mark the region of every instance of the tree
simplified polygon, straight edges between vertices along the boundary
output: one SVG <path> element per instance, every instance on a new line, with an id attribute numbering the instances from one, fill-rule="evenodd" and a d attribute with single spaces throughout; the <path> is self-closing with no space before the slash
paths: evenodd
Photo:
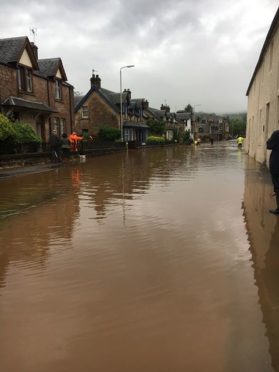
<path id="1" fill-rule="evenodd" d="M 229 120 L 230 132 L 233 138 L 234 137 L 238 135 L 242 135 L 244 136 L 246 132 L 246 114 L 242 114 L 240 115 L 233 115 L 229 116 Z"/>
<path id="2" fill-rule="evenodd" d="M 151 119 L 151 118 L 147 120 L 147 125 L 149 126 L 151 134 L 160 135 L 162 135 L 165 131 L 165 125 L 164 121 L 156 119 Z"/>
<path id="3" fill-rule="evenodd" d="M 193 114 L 194 110 L 194 108 L 189 104 L 185 107 L 185 111 L 188 113 Z"/>

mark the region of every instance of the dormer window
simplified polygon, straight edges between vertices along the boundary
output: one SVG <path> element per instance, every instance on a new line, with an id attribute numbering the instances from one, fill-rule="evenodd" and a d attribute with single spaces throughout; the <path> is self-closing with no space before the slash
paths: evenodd
<path id="1" fill-rule="evenodd" d="M 18 69 L 18 85 L 19 91 L 26 92 L 30 93 L 33 92 L 32 76 L 32 72 L 31 69 L 29 69 L 23 66 L 19 66 Z"/>
<path id="2" fill-rule="evenodd" d="M 58 100 L 62 100 L 62 85 L 60 80 L 55 80 L 55 99 Z"/>

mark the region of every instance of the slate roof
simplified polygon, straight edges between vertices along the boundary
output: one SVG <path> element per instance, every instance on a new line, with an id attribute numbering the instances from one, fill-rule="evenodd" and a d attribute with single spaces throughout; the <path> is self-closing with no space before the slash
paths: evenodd
<path id="1" fill-rule="evenodd" d="M 26 100 L 18 97 L 10 96 L 3 102 L 2 106 L 10 107 L 14 107 L 27 109 L 31 109 L 36 111 L 53 112 L 58 112 L 51 108 L 47 105 L 41 102 L 35 101 Z"/>
<path id="2" fill-rule="evenodd" d="M 0 39 L 0 63 L 6 64 L 14 62 L 18 62 L 23 52 L 25 44 L 27 40 L 27 37 L 14 37 L 16 38 L 12 38 Z"/>
<path id="3" fill-rule="evenodd" d="M 98 89 L 94 86 L 92 86 L 85 96 L 81 97 L 78 97 L 81 99 L 75 99 L 75 112 L 77 112 L 84 104 L 90 96 L 92 93 L 97 92 L 110 106 L 115 112 L 119 113 L 120 111 L 120 93 L 118 93 L 102 88 Z M 122 101 L 124 104 L 124 102 L 126 98 L 126 93 L 122 93 Z"/>
<path id="4" fill-rule="evenodd" d="M 158 119 L 162 119 L 165 118 L 166 114 L 165 110 L 161 110 L 149 107 L 148 110 L 149 111 Z"/>
<path id="5" fill-rule="evenodd" d="M 29 53 L 29 56 L 33 64 L 34 68 L 34 73 L 40 76 L 45 77 L 52 77 L 56 75 L 58 69 L 60 69 L 63 80 L 67 82 L 67 77 L 63 66 L 61 58 L 41 59 L 37 61 L 33 53 L 32 47 L 27 36 L 20 37 L 0 39 L 0 64 L 5 64 L 18 63 L 20 59 L 25 48 L 26 48 Z"/>
<path id="6" fill-rule="evenodd" d="M 39 69 L 41 73 L 48 77 L 52 77 L 56 76 L 58 69 L 60 69 L 63 80 L 67 81 L 67 77 L 64 69 L 63 66 L 61 58 L 51 58 L 47 59 L 39 59 L 38 61 Z"/>
<path id="7" fill-rule="evenodd" d="M 74 106 L 76 107 L 79 103 L 84 97 L 85 96 L 74 96 Z"/>
<path id="8" fill-rule="evenodd" d="M 86 103 L 87 100 L 95 91 L 118 115 L 120 112 L 120 93 L 116 92 L 103 88 L 97 88 L 93 85 L 87 93 L 87 94 L 83 96 L 79 96 L 74 98 L 75 112 L 78 112 L 82 106 Z M 135 98 L 131 99 L 129 107 L 134 113 L 136 116 L 140 116 L 140 110 L 142 107 L 143 98 Z M 122 102 L 124 103 L 126 99 L 127 93 L 124 91 L 122 94 Z M 144 109 L 143 115 L 144 117 L 153 116 L 153 114 L 148 115 L 148 111 Z"/>
<path id="9" fill-rule="evenodd" d="M 191 114 L 187 112 L 177 112 L 176 114 L 176 118 L 178 121 L 182 121 L 187 120 L 190 118 L 191 118 Z"/>

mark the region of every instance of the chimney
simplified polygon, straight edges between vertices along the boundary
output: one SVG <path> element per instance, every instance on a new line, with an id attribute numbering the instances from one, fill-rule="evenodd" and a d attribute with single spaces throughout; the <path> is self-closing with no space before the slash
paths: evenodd
<path id="1" fill-rule="evenodd" d="M 165 104 L 165 105 L 162 104 L 160 109 L 163 110 L 165 110 L 168 114 L 170 111 L 170 107 L 169 106 Z"/>
<path id="2" fill-rule="evenodd" d="M 91 86 L 92 88 L 93 86 L 97 89 L 100 89 L 101 87 L 101 80 L 99 76 L 99 75 L 92 74 L 92 77 L 90 78 Z"/>
<path id="3" fill-rule="evenodd" d="M 149 107 L 149 102 L 148 101 L 143 99 L 142 102 L 142 108 L 143 110 L 147 110 Z"/>
<path id="4" fill-rule="evenodd" d="M 36 61 L 38 61 L 38 48 L 35 44 L 34 42 L 30 42 L 34 57 L 35 57 Z"/>

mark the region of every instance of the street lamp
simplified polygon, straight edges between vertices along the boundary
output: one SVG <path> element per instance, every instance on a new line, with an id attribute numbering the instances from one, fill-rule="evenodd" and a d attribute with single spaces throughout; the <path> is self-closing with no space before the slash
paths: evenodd
<path id="1" fill-rule="evenodd" d="M 124 140 L 123 135 L 123 116 L 122 99 L 122 69 L 135 67 L 135 65 L 128 65 L 120 68 L 120 122 L 121 138 L 121 142 L 125 141 Z"/>

